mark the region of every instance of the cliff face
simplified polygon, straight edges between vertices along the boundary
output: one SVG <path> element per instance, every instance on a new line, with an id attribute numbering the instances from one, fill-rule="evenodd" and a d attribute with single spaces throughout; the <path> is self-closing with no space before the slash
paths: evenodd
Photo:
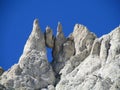
<path id="1" fill-rule="evenodd" d="M 115 28 L 112 32 L 99 38 L 93 33 L 88 30 L 85 26 L 78 24 L 76 24 L 72 33 L 66 38 L 63 33 L 61 23 L 58 23 L 57 31 L 57 35 L 55 36 L 54 37 L 50 27 L 46 27 L 46 30 L 44 34 L 42 33 L 38 24 L 38 20 L 34 20 L 32 32 L 27 41 L 22 55 L 19 60 L 18 64 L 13 65 L 9 70 L 4 72 L 0 78 L 0 89 L 3 90 L 120 90 L 120 27 Z M 50 64 L 47 59 L 46 51 L 46 47 L 52 48 L 53 62 Z"/>

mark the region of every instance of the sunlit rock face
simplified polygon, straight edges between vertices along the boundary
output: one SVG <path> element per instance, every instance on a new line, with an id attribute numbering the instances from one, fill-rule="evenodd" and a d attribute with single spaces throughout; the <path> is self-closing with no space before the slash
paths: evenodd
<path id="1" fill-rule="evenodd" d="M 35 19 L 33 25 L 33 29 L 26 43 L 22 54 L 17 64 L 13 65 L 9 70 L 1 73 L 0 80 L 0 90 L 120 90 L 120 27 L 115 28 L 113 31 L 108 34 L 102 36 L 102 37 L 98 38 L 94 33 L 90 32 L 86 26 L 79 24 L 75 24 L 73 32 L 67 37 L 64 36 L 64 30 L 62 30 L 62 25 L 59 21 L 57 28 L 57 34 L 55 37 L 51 28 L 47 26 L 44 35 L 40 29 L 39 24 L 37 19 Z M 48 61 L 46 53 L 46 47 L 51 48 L 52 48 L 52 52 L 53 60 L 51 64 Z"/>
<path id="2" fill-rule="evenodd" d="M 61 75 L 61 79 L 60 80 L 56 86 L 56 90 L 120 90 L 120 27 L 115 28 L 112 32 L 103 36 L 99 38 L 98 38 L 92 33 L 87 33 L 88 32 L 85 27 L 81 27 L 81 29 L 78 25 L 77 27 L 75 26 L 73 33 L 74 37 L 75 47 L 76 52 L 74 56 L 71 57 L 65 65 L 60 71 Z M 85 36 L 85 35 L 86 34 L 88 35 Z M 82 32 L 82 36 L 81 34 Z M 88 41 L 88 45 L 87 43 Z M 84 39 L 81 39 L 82 38 Z"/>
<path id="3" fill-rule="evenodd" d="M 55 81 L 55 77 L 52 68 L 47 59 L 46 53 L 46 49 L 44 35 L 41 31 L 39 25 L 38 26 L 38 21 L 39 20 L 35 19 L 33 25 L 33 29 L 25 45 L 23 53 L 19 60 L 18 64 L 13 65 L 12 68 L 11 68 L 2 75 L 0 82 L 3 85 L 9 90 L 9 89 L 22 90 L 35 90 L 43 88 L 48 86 L 49 85 L 54 85 Z"/>
<path id="4" fill-rule="evenodd" d="M 45 35 L 45 42 L 47 47 L 52 48 L 54 47 L 54 38 L 53 33 L 50 27 L 47 26 L 46 28 Z"/>

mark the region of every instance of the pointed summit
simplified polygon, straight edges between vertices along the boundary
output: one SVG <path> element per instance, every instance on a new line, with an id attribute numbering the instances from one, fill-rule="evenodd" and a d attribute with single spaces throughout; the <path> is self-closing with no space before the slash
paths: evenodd
<path id="1" fill-rule="evenodd" d="M 24 53 L 27 53 L 33 50 L 41 51 L 45 51 L 43 52 L 46 53 L 45 46 L 44 34 L 42 33 L 39 26 L 38 19 L 35 19 L 33 23 L 33 29 L 29 37 L 29 39 L 28 39 L 24 48 Z"/>
<path id="2" fill-rule="evenodd" d="M 53 58 L 55 55 L 55 58 L 61 49 L 62 47 L 62 45 L 65 41 L 66 39 L 63 32 L 62 31 L 62 25 L 59 21 L 58 23 L 57 30 L 57 34 L 55 38 L 55 45 L 53 51 Z"/>
<path id="3" fill-rule="evenodd" d="M 39 23 L 38 19 L 35 19 L 33 23 L 33 30 L 40 30 Z"/>
<path id="4" fill-rule="evenodd" d="M 96 35 L 88 30 L 86 26 L 85 28 L 85 26 L 80 24 L 76 24 L 74 27 L 73 35 L 75 44 L 76 54 L 80 54 L 82 52 L 88 50 L 86 51 L 90 53 L 91 48 L 94 41 L 96 37 Z"/>
<path id="5" fill-rule="evenodd" d="M 81 24 L 75 24 L 74 28 L 74 32 L 79 32 L 77 31 L 81 32 L 85 31 L 83 32 L 89 32 L 89 31 L 86 26 L 85 26 Z"/>
<path id="6" fill-rule="evenodd" d="M 8 90 L 14 90 L 15 87 L 15 90 L 41 90 L 41 88 L 44 88 L 48 86 L 49 85 L 54 85 L 55 79 L 54 73 L 52 69 L 52 68 L 48 62 L 46 53 L 46 49 L 45 44 L 44 35 L 40 30 L 39 26 L 38 21 L 39 20 L 35 19 L 33 25 L 33 29 L 28 39 L 24 48 L 23 54 L 22 55 L 19 60 L 18 64 L 16 64 L 10 68 L 10 70 L 2 74 L 2 79 L 0 80 L 0 84 L 4 85 L 7 89 Z M 5 78 L 6 77 L 8 78 Z"/>
<path id="7" fill-rule="evenodd" d="M 52 48 L 54 47 L 54 39 L 53 32 L 49 26 L 46 27 L 45 36 L 45 42 L 47 47 Z"/>
<path id="8" fill-rule="evenodd" d="M 62 33 L 62 25 L 59 21 L 58 23 L 57 30 L 57 35 L 60 33 Z"/>

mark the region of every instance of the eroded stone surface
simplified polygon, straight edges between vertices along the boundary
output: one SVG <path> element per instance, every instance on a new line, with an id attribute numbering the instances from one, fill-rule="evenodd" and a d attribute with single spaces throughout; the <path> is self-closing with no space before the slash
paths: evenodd
<path id="1" fill-rule="evenodd" d="M 58 58 L 58 56 L 62 48 L 63 43 L 67 40 L 66 39 L 62 31 L 62 25 L 59 21 L 57 28 L 57 35 L 56 35 L 55 39 L 54 43 L 55 41 L 54 45 L 55 45 L 53 49 L 53 58 L 57 60 Z"/>
<path id="2" fill-rule="evenodd" d="M 85 50 L 87 50 L 89 53 L 92 47 L 92 45 L 96 37 L 95 34 L 94 34 L 91 32 L 84 26 L 80 24 L 76 24 L 74 28 L 73 34 L 75 45 L 76 55 L 84 51 Z"/>
<path id="3" fill-rule="evenodd" d="M 0 90 L 6 90 L 6 88 L 2 85 L 0 83 Z"/>
<path id="4" fill-rule="evenodd" d="M 120 48 L 119 44 L 120 42 L 119 37 L 120 27 L 118 27 L 110 33 L 101 37 L 101 38 L 95 40 L 92 46 L 91 53 L 85 58 L 80 62 L 76 68 L 74 68 L 72 63 L 70 61 L 76 60 L 80 60 L 79 57 L 80 57 L 79 54 L 77 54 L 78 58 L 71 58 L 70 60 L 60 72 L 62 73 L 60 81 L 57 85 L 56 88 L 56 90 L 118 90 L 120 89 L 119 85 L 120 75 L 120 55 L 119 48 Z M 76 51 L 79 53 L 81 52 L 81 49 Z M 77 46 L 75 47 L 79 49 Z M 74 64 L 76 63 L 75 61 Z"/>
<path id="5" fill-rule="evenodd" d="M 38 24 L 38 20 L 36 18 L 35 22 L 34 20 L 33 29 L 28 39 L 24 48 L 24 50 L 22 56 L 21 56 L 19 61 L 18 64 L 16 64 L 2 75 L 2 77 L 0 81 L 1 84 L 5 86 L 5 87 L 9 89 L 11 88 L 15 88 L 15 90 L 31 90 L 40 89 L 44 87 L 46 87 L 50 84 L 54 85 L 55 81 L 55 77 L 52 68 L 48 62 L 46 54 L 46 49 L 44 37 L 44 34 L 42 33 Z"/>
<path id="6" fill-rule="evenodd" d="M 45 34 L 45 38 L 46 46 L 50 48 L 53 48 L 54 46 L 54 38 L 53 33 L 50 27 L 47 26 L 46 29 Z"/>
<path id="7" fill-rule="evenodd" d="M 76 24 L 72 33 L 66 38 L 63 33 L 61 23 L 58 23 L 57 32 L 57 34 L 55 38 L 54 37 L 52 31 L 49 26 L 48 28 L 47 26 L 45 34 L 42 33 L 38 24 L 38 20 L 35 20 L 33 26 L 33 30 L 27 41 L 22 55 L 20 58 L 19 62 L 13 66 L 7 71 L 3 73 L 0 77 L 0 89 L 5 90 L 120 90 L 120 27 L 115 28 L 112 32 L 103 36 L 99 38 L 97 38 L 95 34 L 91 32 L 84 26 L 80 24 Z M 47 59 L 46 52 L 46 46 L 50 48 L 52 48 L 53 60 L 52 64 L 50 65 Z"/>
<path id="8" fill-rule="evenodd" d="M 55 38 L 55 42 L 54 40 L 55 44 L 54 42 L 53 54 L 52 52 L 53 56 L 53 64 L 52 65 L 54 69 L 55 73 L 59 73 L 60 69 L 64 66 L 63 59 L 63 57 L 61 57 L 61 53 L 63 52 L 63 44 L 66 40 L 66 39 L 62 31 L 62 25 L 59 21 L 58 23 L 57 30 L 57 34 Z"/>

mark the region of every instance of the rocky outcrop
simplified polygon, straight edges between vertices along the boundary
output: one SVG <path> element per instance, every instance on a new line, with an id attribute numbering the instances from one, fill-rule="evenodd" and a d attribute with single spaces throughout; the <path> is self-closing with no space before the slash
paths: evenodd
<path id="1" fill-rule="evenodd" d="M 54 40 L 55 44 L 54 42 L 53 54 L 52 52 L 53 56 L 53 61 L 52 65 L 55 72 L 55 73 L 59 73 L 60 69 L 64 66 L 64 61 L 62 60 L 64 60 L 62 56 L 61 55 L 63 51 L 63 44 L 66 40 L 66 39 L 62 31 L 62 25 L 59 21 L 58 23 L 57 30 L 57 34 L 55 38 L 55 42 Z"/>
<path id="2" fill-rule="evenodd" d="M 55 36 L 54 37 L 50 27 L 46 27 L 46 30 L 44 34 L 42 33 L 38 24 L 37 18 L 34 22 L 33 26 L 33 30 L 27 41 L 22 55 L 19 60 L 18 64 L 13 65 L 9 70 L 4 72 L 0 78 L 0 90 L 120 90 L 120 27 L 115 28 L 112 32 L 103 36 L 99 38 L 93 33 L 89 31 L 86 27 L 80 24 L 76 24 L 72 33 L 67 37 L 64 36 L 61 23 L 58 23 L 57 31 L 57 35 Z M 52 50 L 53 60 L 51 64 L 48 62 L 46 52 L 46 46 L 53 49 Z"/>
<path id="3" fill-rule="evenodd" d="M 72 54 L 71 56 L 73 57 L 69 58 L 69 59 L 65 64 L 64 68 L 60 71 L 60 74 L 62 74 L 62 76 L 66 75 L 76 68 L 84 59 L 88 57 L 91 51 L 94 41 L 96 38 L 95 34 L 91 33 L 85 26 L 78 24 L 76 24 L 74 28 L 74 30 L 72 34 L 75 46 L 75 53 L 74 57 Z"/>
<path id="4" fill-rule="evenodd" d="M 52 48 L 54 47 L 54 38 L 52 30 L 51 31 L 50 27 L 47 26 L 46 28 L 45 35 L 45 42 L 47 47 Z"/>
<path id="5" fill-rule="evenodd" d="M 51 66 L 48 62 L 46 54 L 46 48 L 45 44 L 44 35 L 41 31 L 38 24 L 38 19 L 34 20 L 32 33 L 30 35 L 28 39 L 24 48 L 24 50 L 22 56 L 21 56 L 19 61 L 18 64 L 16 64 L 10 69 L 3 74 L 1 78 L 0 83 L 10 90 L 10 89 L 21 90 L 37 90 L 48 86 L 49 85 L 54 85 L 55 81 L 55 77 Z"/>
<path id="6" fill-rule="evenodd" d="M 62 31 L 62 25 L 59 21 L 58 23 L 57 32 L 57 34 L 55 38 L 55 42 L 54 40 L 55 44 L 54 42 L 53 54 L 53 58 L 56 60 L 57 60 L 59 55 L 58 55 L 60 52 L 62 48 L 63 43 L 67 40 L 66 39 Z"/>
<path id="7" fill-rule="evenodd" d="M 53 62 L 53 67 L 56 73 L 60 73 L 58 72 L 64 67 L 66 62 L 70 59 L 70 57 L 74 55 L 75 51 L 74 45 L 74 41 L 70 38 L 72 37 L 68 37 L 64 43 L 63 42 L 61 50 L 58 54 L 58 58 L 54 59 L 53 57 L 54 61 Z"/>
<path id="8" fill-rule="evenodd" d="M 91 50 L 90 54 L 80 62 L 76 68 L 74 68 L 72 63 L 70 61 L 76 60 L 80 60 L 81 57 L 85 57 L 84 56 L 83 54 L 80 58 L 79 54 L 75 55 L 79 58 L 74 58 L 75 56 L 71 57 L 69 61 L 60 72 L 62 73 L 61 78 L 59 82 L 56 87 L 56 90 L 119 90 L 120 88 L 120 68 L 120 54 L 119 50 L 120 46 L 119 47 L 120 40 L 119 36 L 120 32 L 120 27 L 118 27 L 110 33 L 101 37 L 102 38 L 97 38 L 93 41 L 91 42 L 94 42 L 92 46 L 90 52 Z M 83 52 L 83 49 L 79 49 L 79 44 L 76 44 L 77 53 Z M 75 61 L 74 64 L 76 63 Z M 85 43 L 84 44 L 85 46 Z"/>
<path id="9" fill-rule="evenodd" d="M 95 39 L 95 40 L 92 47 L 90 55 L 91 54 L 92 55 L 99 56 L 100 54 L 100 48 L 101 44 L 99 39 Z"/>
<path id="10" fill-rule="evenodd" d="M 87 50 L 89 53 L 92 47 L 92 45 L 96 37 L 95 34 L 94 34 L 88 30 L 85 26 L 78 24 L 76 24 L 74 28 L 73 34 L 75 45 L 76 55 L 86 50 Z"/>

